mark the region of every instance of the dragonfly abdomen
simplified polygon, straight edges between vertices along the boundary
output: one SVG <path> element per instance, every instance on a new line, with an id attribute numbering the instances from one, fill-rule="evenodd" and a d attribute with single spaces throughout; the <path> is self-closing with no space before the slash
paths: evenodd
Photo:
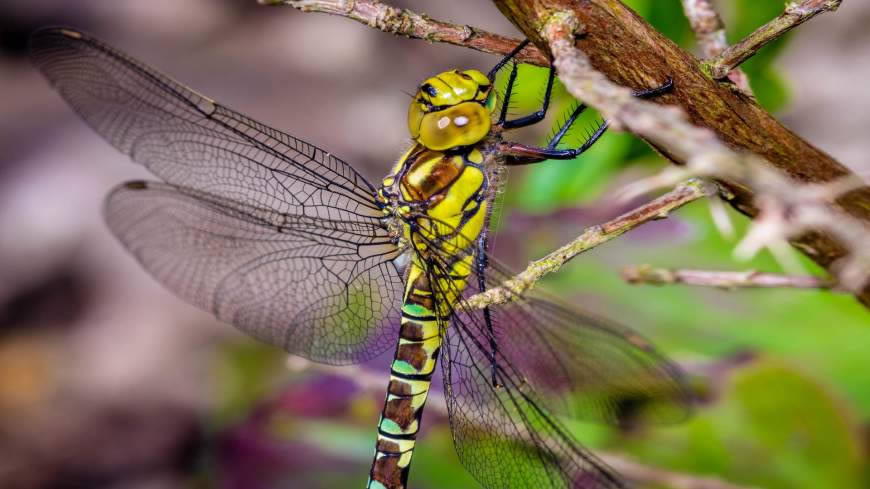
<path id="1" fill-rule="evenodd" d="M 409 280 L 403 305 L 399 339 L 392 366 L 386 401 L 378 425 L 378 437 L 374 461 L 367 486 L 368 489 L 404 489 L 407 485 L 408 474 L 422 415 L 441 345 L 441 328 L 449 318 L 438 315 L 431 306 L 432 292 L 423 270 L 415 263 L 411 267 Z"/>

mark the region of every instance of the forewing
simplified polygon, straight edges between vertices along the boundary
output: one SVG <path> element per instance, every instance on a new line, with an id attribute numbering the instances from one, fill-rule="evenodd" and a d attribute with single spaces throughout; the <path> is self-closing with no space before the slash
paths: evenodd
<path id="1" fill-rule="evenodd" d="M 217 103 L 119 51 L 81 32 L 64 28 L 48 28 L 36 32 L 31 38 L 30 50 L 33 62 L 78 114 L 109 143 L 168 183 L 203 191 L 242 203 L 292 215 L 350 221 L 380 215 L 380 210 L 373 203 L 374 188 L 346 163 L 310 144 L 262 124 Z"/>
<path id="2" fill-rule="evenodd" d="M 315 361 L 340 364 L 358 362 L 377 355 L 395 342 L 403 280 L 392 260 L 399 252 L 376 220 L 346 222 L 289 215 L 201 192 L 154 182 L 133 182 L 118 187 L 106 198 L 105 215 L 110 229 L 152 275 L 176 294 L 259 339 Z"/>

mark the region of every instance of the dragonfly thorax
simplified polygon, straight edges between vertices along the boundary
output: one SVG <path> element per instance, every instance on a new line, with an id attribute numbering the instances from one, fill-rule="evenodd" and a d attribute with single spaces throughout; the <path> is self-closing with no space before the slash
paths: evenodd
<path id="1" fill-rule="evenodd" d="M 391 173 L 383 181 L 377 195 L 385 214 L 392 217 L 405 229 L 400 234 L 407 240 L 412 232 L 427 234 L 429 239 L 437 239 L 441 235 L 450 235 L 459 230 L 462 234 L 460 249 L 476 239 L 481 230 L 483 214 L 481 210 L 485 207 L 485 188 L 486 177 L 483 167 L 484 160 L 483 153 L 477 148 L 471 148 L 466 152 L 447 152 L 431 150 L 418 143 L 408 150 L 399 160 Z M 419 226 L 412 231 L 411 226 Z"/>
<path id="2" fill-rule="evenodd" d="M 489 132 L 491 124 L 491 114 L 494 104 L 494 94 L 490 80 L 478 70 L 453 70 L 438 74 L 421 84 L 409 107 L 408 118 L 408 127 L 412 138 L 427 148 L 434 150 L 444 150 L 472 145 L 482 140 Z"/>

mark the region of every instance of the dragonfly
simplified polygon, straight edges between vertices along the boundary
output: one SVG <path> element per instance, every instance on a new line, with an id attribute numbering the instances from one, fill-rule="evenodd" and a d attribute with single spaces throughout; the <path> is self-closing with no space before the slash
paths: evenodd
<path id="1" fill-rule="evenodd" d="M 408 488 L 411 461 L 439 355 L 450 427 L 457 455 L 467 470 L 484 488 L 624 488 L 622 478 L 577 441 L 564 420 L 577 419 L 617 424 L 642 407 L 648 418 L 675 419 L 690 409 L 691 397 L 679 369 L 640 335 L 623 326 L 567 306 L 541 292 L 514 293 L 507 304 L 474 309 L 466 301 L 470 295 L 502 283 L 512 274 L 488 255 L 489 222 L 502 171 L 508 166 L 574 158 L 588 149 L 608 128 L 605 122 L 578 148 L 560 148 L 560 141 L 586 106 L 578 105 L 545 148 L 508 141 L 503 133 L 544 120 L 555 80 L 551 68 L 541 109 L 524 117 L 508 119 L 508 107 L 517 76 L 516 56 L 528 43 L 522 43 L 488 72 L 451 70 L 426 79 L 413 96 L 406 116 L 412 144 L 377 187 L 348 163 L 310 143 L 270 127 L 226 107 L 87 34 L 71 28 L 45 28 L 31 35 L 31 60 L 72 108 L 104 139 L 161 181 L 131 181 L 117 186 L 106 198 L 104 212 L 108 227 L 148 273 L 180 297 L 258 339 L 315 362 L 340 365 L 361 363 L 394 348 L 385 402 L 377 424 L 377 440 L 366 489 Z M 495 77 L 511 62 L 505 94 L 495 89 Z M 653 97 L 671 89 L 671 82 L 635 95 Z"/>

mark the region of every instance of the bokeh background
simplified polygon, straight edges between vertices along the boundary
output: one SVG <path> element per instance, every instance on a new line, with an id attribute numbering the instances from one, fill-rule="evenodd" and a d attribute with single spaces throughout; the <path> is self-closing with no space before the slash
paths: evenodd
<path id="1" fill-rule="evenodd" d="M 431 73 L 454 67 L 489 68 L 497 59 L 471 50 L 392 37 L 344 19 L 256 5 L 253 0 L 0 0 L 0 488 L 316 488 L 361 487 L 372 455 L 375 424 L 386 386 L 386 358 L 372 367 L 325 370 L 256 343 L 173 297 L 145 274 L 112 238 L 101 220 L 101 202 L 108 189 L 122 180 L 147 176 L 82 124 L 28 63 L 26 34 L 39 25 L 64 24 L 83 28 L 236 109 L 341 155 L 373 180 L 382 177 L 407 142 L 404 124 L 408 92 Z M 734 240 L 722 236 L 712 224 L 707 203 L 700 202 L 578 258 L 546 285 L 572 302 L 630 325 L 649 337 L 690 373 L 703 400 L 693 418 L 679 425 L 618 430 L 574 423 L 579 438 L 598 451 L 658 469 L 712 477 L 749 488 L 870 488 L 870 314 L 848 296 L 812 291 L 725 291 L 686 287 L 641 287 L 624 284 L 618 270 L 628 264 L 779 271 L 777 262 L 765 254 L 749 263 L 736 263 L 731 256 Z M 870 3 L 852 0 L 765 49 L 745 66 L 760 101 L 800 134 L 864 176 L 870 174 L 870 90 Z M 631 206 L 612 197 L 621 184 L 655 172 L 666 164 L 633 136 L 612 133 L 579 161 L 544 164 L 509 172 L 494 254 L 516 267 L 553 249 L 589 225 L 611 217 Z M 412 488 L 459 489 L 477 487 L 457 462 L 444 415 L 430 408 L 412 472 Z M 441 0 L 391 3 L 510 35 L 517 33 L 488 1 Z M 719 1 L 733 42 L 782 11 L 782 0 Z M 634 0 L 627 2 L 672 39 L 691 50 L 693 39 L 677 0 Z M 530 111 L 541 95 L 544 70 L 524 67 L 516 112 Z M 527 142 L 543 141 L 548 127 L 517 136 Z M 571 102 L 557 86 L 556 109 Z M 580 122 L 575 140 L 592 124 L 591 118 Z M 747 221 L 734 213 L 738 234 Z M 808 273 L 822 272 L 801 259 Z"/>

